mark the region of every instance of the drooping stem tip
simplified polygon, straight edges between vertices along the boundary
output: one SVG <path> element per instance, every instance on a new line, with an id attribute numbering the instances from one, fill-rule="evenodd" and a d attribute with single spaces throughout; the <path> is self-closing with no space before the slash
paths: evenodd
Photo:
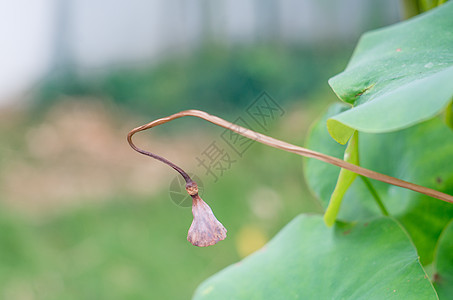
<path id="1" fill-rule="evenodd" d="M 187 240 L 195 246 L 204 247 L 216 244 L 217 242 L 225 239 L 227 231 L 221 223 L 217 220 L 208 204 L 207 204 L 198 196 L 198 186 L 196 182 L 192 180 L 188 174 L 181 168 L 164 157 L 158 155 L 139 148 L 132 142 L 132 136 L 137 132 L 150 128 L 145 126 L 140 126 L 129 132 L 127 139 L 130 146 L 136 151 L 142 154 L 160 161 L 171 167 L 179 173 L 186 180 L 186 190 L 192 198 L 192 205 L 193 221 L 189 229 Z"/>

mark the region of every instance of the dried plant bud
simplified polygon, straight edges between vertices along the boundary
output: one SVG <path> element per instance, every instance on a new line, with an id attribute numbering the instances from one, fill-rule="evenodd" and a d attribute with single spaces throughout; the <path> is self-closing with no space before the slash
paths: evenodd
<path id="1" fill-rule="evenodd" d="M 216 244 L 217 242 L 225 239 L 227 231 L 221 223 L 217 220 L 208 204 L 206 204 L 196 193 L 195 195 L 191 195 L 193 200 L 192 209 L 193 216 L 194 218 L 189 230 L 187 240 L 195 246 L 201 247 L 205 247 Z M 188 190 L 186 185 L 186 189 Z"/>
<path id="2" fill-rule="evenodd" d="M 198 194 L 198 185 L 193 181 L 189 181 L 186 185 L 186 191 L 190 194 L 188 195 L 194 196 Z"/>

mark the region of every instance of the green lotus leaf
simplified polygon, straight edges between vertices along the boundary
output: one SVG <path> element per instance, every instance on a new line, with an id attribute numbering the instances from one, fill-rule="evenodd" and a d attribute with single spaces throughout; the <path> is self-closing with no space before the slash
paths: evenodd
<path id="1" fill-rule="evenodd" d="M 197 288 L 193 299 L 288 299 L 437 299 L 436 293 L 419 262 L 416 252 L 407 235 L 397 222 L 390 218 L 381 218 L 365 223 L 346 224 L 337 222 L 336 226 L 328 228 L 320 215 L 300 215 L 291 222 L 263 248 L 240 262 L 227 268 L 208 279 Z"/>
<path id="2" fill-rule="evenodd" d="M 354 130 L 371 133 L 389 132 L 409 127 L 413 125 L 431 118 L 445 109 L 453 95 L 453 1 L 445 4 L 404 22 L 366 33 L 361 38 L 348 65 L 344 71 L 329 80 L 330 85 L 341 100 L 353 105 L 351 109 L 331 117 L 328 121 L 328 129 L 333 138 L 342 144 L 346 143 Z"/>

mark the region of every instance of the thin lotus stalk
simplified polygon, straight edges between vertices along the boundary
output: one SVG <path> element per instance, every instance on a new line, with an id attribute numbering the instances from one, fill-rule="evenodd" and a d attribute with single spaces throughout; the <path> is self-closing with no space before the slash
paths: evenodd
<path id="1" fill-rule="evenodd" d="M 316 159 L 351 171 L 363 176 L 390 184 L 418 192 L 425 195 L 436 198 L 449 203 L 453 203 L 453 196 L 432 189 L 383 174 L 346 162 L 344 160 L 321 153 L 285 142 L 248 129 L 232 123 L 218 117 L 199 110 L 186 110 L 166 117 L 155 120 L 147 124 L 138 127 L 132 130 L 128 134 L 127 139 L 131 147 L 135 150 L 143 154 L 153 157 L 170 165 L 176 170 L 187 180 L 185 176 L 190 179 L 184 171 L 167 160 L 161 157 L 138 148 L 132 141 L 132 137 L 135 133 L 152 128 L 182 117 L 191 116 L 203 119 L 216 125 L 225 128 L 243 136 L 269 146 L 310 158 Z"/>

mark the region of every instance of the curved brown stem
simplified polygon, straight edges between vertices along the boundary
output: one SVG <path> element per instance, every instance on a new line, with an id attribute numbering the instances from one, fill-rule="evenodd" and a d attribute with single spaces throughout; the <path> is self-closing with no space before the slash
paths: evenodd
<path id="1" fill-rule="evenodd" d="M 191 116 L 201 118 L 214 124 L 232 131 L 243 136 L 272 147 L 290 152 L 303 156 L 316 159 L 351 171 L 363 176 L 408 189 L 448 202 L 453 204 L 453 196 L 422 186 L 402 180 L 367 169 L 344 161 L 340 159 L 311 150 L 284 142 L 231 123 L 216 116 L 211 115 L 205 112 L 197 110 L 186 110 L 164 118 L 158 119 L 149 123 L 136 128 L 130 131 L 127 137 L 128 142 L 133 149 L 145 155 L 147 155 L 159 160 L 169 165 L 179 172 L 187 181 L 186 176 L 190 181 L 190 177 L 181 169 L 164 158 L 140 149 L 133 144 L 132 140 L 132 136 L 136 133 L 168 122 L 186 116 Z"/>
<path id="2" fill-rule="evenodd" d="M 137 132 L 153 127 L 153 126 L 146 128 L 142 128 L 143 126 L 136 128 L 129 132 L 127 138 L 129 145 L 136 151 L 144 155 L 151 157 L 164 163 L 168 165 L 174 169 L 182 175 L 186 182 L 186 184 L 192 183 L 193 181 L 190 177 L 184 170 L 173 163 L 167 159 L 163 157 L 147 151 L 139 148 L 132 142 L 132 135 L 133 135 Z"/>

